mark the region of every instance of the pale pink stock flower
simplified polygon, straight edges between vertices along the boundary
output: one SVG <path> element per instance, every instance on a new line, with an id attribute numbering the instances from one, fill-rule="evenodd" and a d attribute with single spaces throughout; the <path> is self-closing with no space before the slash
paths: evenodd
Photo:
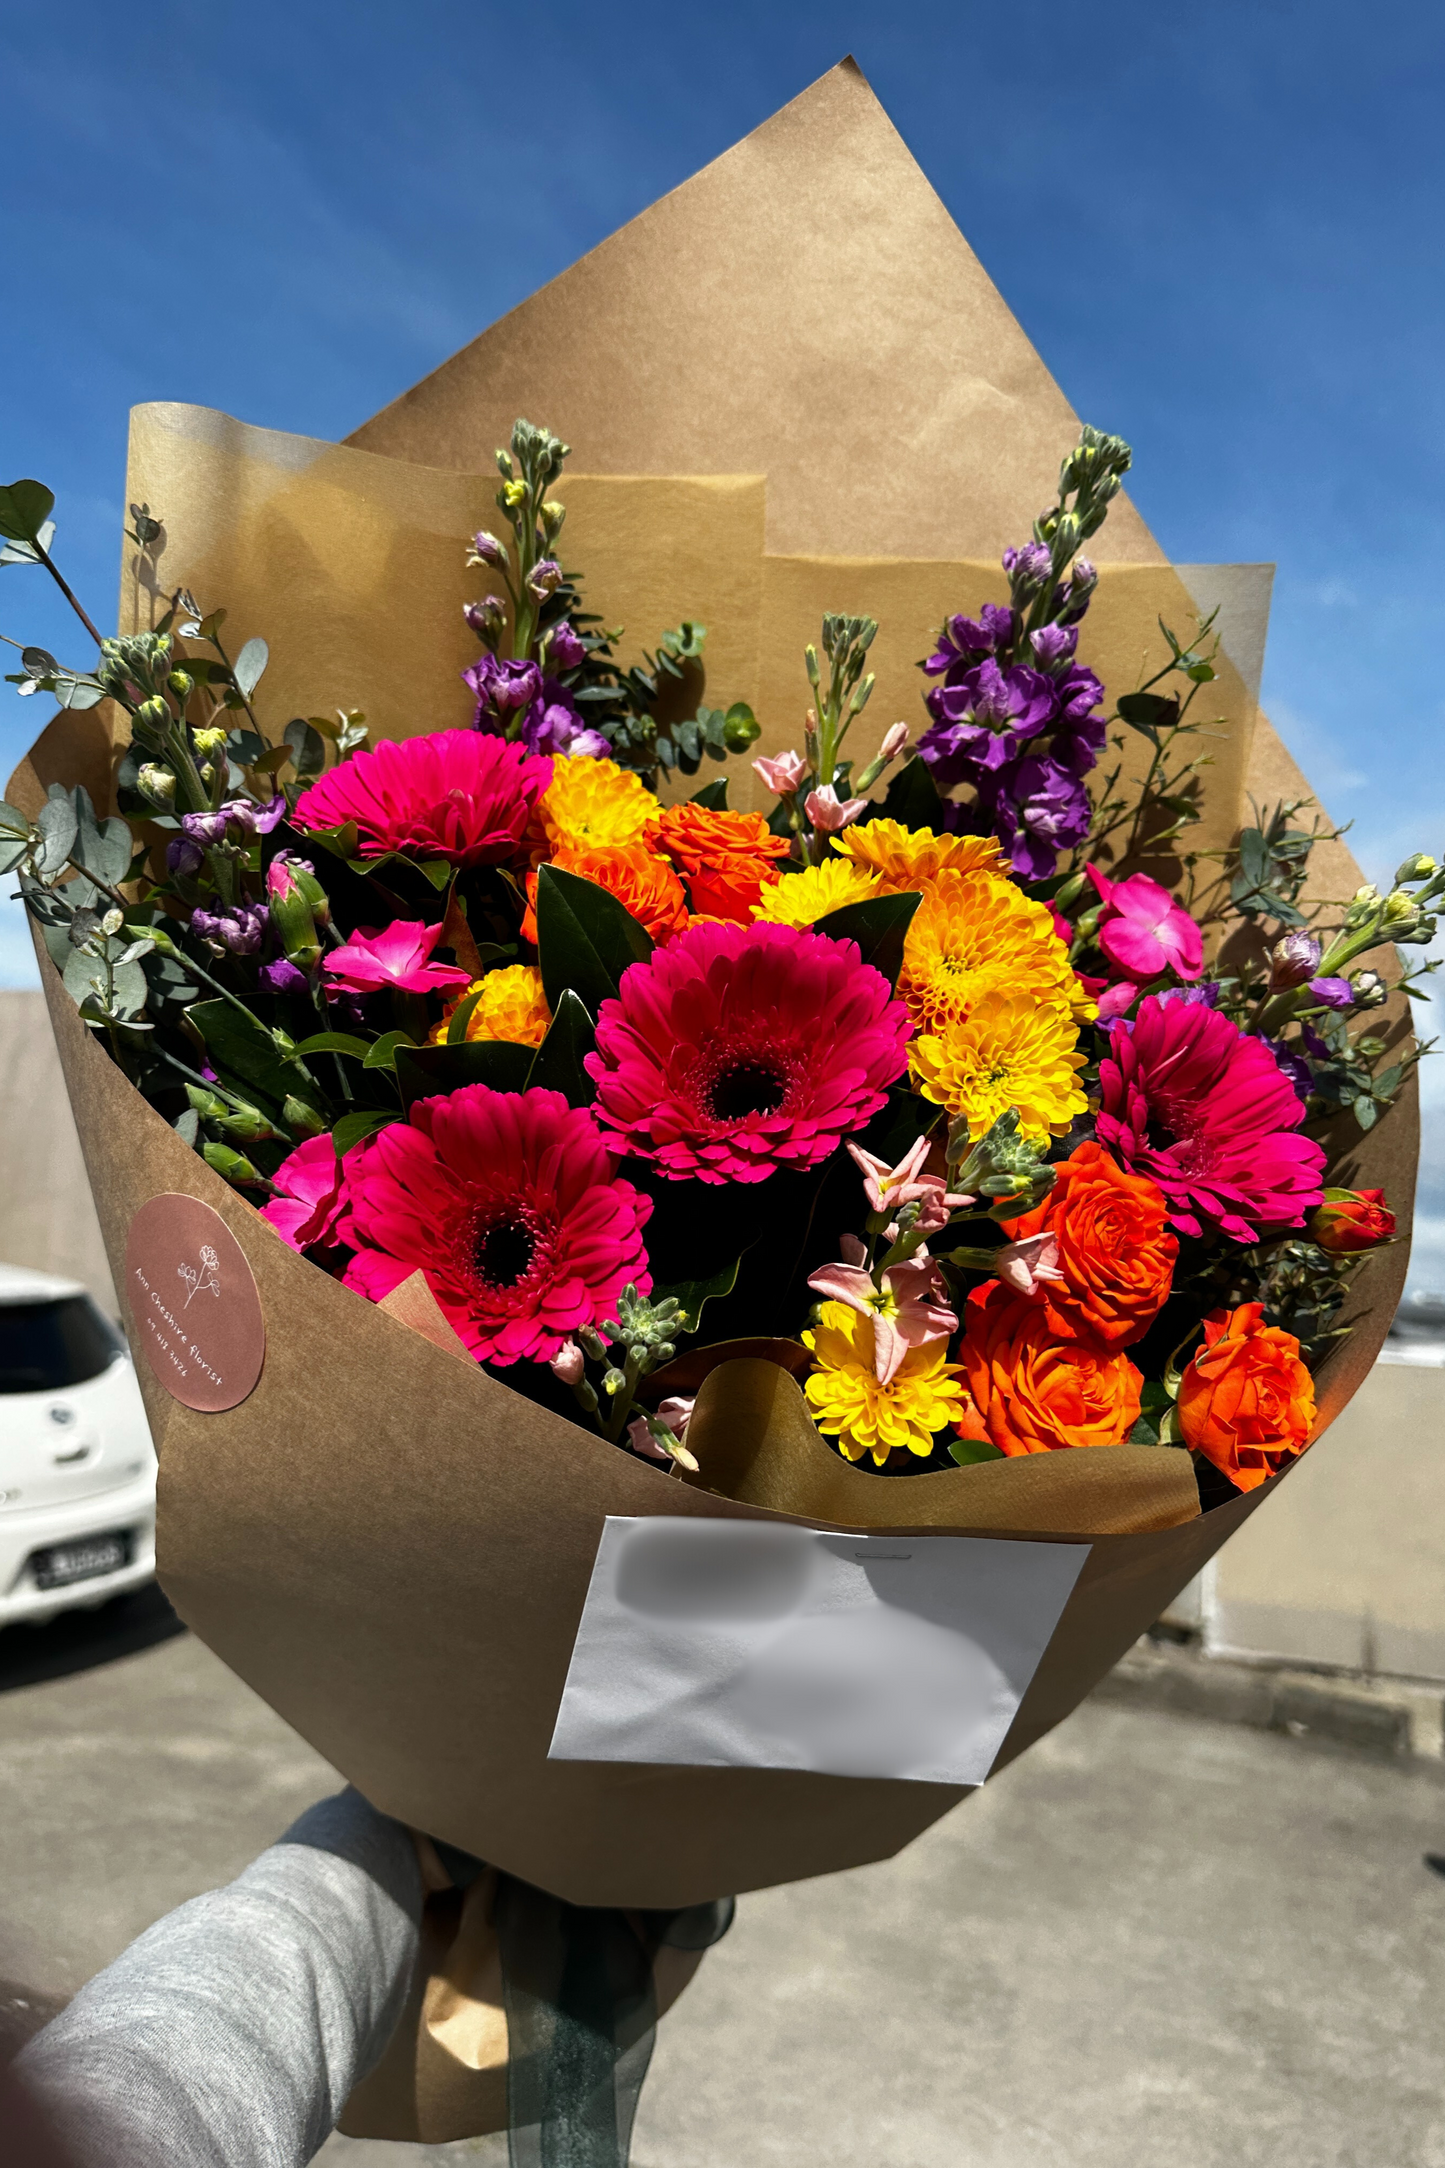
<path id="1" fill-rule="evenodd" d="M 766 787 L 780 797 L 793 794 L 809 772 L 807 763 L 801 755 L 791 749 L 776 757 L 759 756 L 752 763 L 755 772 L 760 776 Z"/>
<path id="2" fill-rule="evenodd" d="M 548 1367 L 559 1380 L 570 1387 L 580 1383 L 585 1373 L 585 1358 L 582 1350 L 576 1341 L 568 1339 L 550 1360 Z"/>
<path id="3" fill-rule="evenodd" d="M 919 1210 L 915 1224 L 926 1236 L 943 1228 L 954 1212 L 968 1208 L 975 1200 L 972 1196 L 950 1194 L 942 1177 L 922 1173 L 930 1148 L 929 1138 L 921 1136 L 893 1168 L 849 1139 L 846 1148 L 864 1177 L 865 1191 L 873 1212 L 895 1214 L 908 1204 L 917 1202 Z"/>
<path id="4" fill-rule="evenodd" d="M 993 1260 L 998 1277 L 1018 1293 L 1030 1296 L 1041 1282 L 1063 1282 L 1064 1275 L 1058 1268 L 1058 1242 L 1054 1233 L 1046 1231 L 1022 1239 L 998 1250 Z"/>
<path id="5" fill-rule="evenodd" d="M 908 743 L 908 723 L 899 720 L 887 730 L 879 750 L 878 758 L 882 763 L 892 762 Z"/>
<path id="6" fill-rule="evenodd" d="M 418 993 L 465 988 L 472 980 L 466 969 L 428 961 L 444 930 L 443 925 L 396 921 L 384 929 L 357 929 L 347 944 L 330 952 L 323 960 L 323 970 L 332 986 L 363 994 L 385 989 Z"/>
<path id="7" fill-rule="evenodd" d="M 888 1384 L 899 1369 L 909 1348 L 956 1332 L 959 1319 L 939 1300 L 947 1291 L 935 1262 L 923 1251 L 907 1262 L 890 1267 L 883 1273 L 881 1288 L 866 1270 L 843 1263 L 824 1266 L 809 1276 L 808 1286 L 828 1298 L 840 1301 L 873 1318 L 875 1371 L 879 1384 Z"/>
<path id="8" fill-rule="evenodd" d="M 807 817 L 815 830 L 829 834 L 836 833 L 858 818 L 867 806 L 867 799 L 858 798 L 840 801 L 833 786 L 827 785 L 810 793 L 805 801 Z"/>
<path id="9" fill-rule="evenodd" d="M 844 1263 L 851 1266 L 861 1266 L 865 1263 L 867 1255 L 867 1247 L 861 1239 L 852 1233 L 844 1232 L 839 1236 L 839 1245 Z"/>

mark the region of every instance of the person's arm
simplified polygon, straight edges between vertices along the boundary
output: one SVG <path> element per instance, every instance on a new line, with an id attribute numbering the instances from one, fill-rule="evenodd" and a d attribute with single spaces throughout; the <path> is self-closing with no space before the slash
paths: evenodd
<path id="1" fill-rule="evenodd" d="M 416 1850 L 408 1831 L 350 1790 L 311 1809 L 231 1885 L 186 1903 L 147 1931 L 30 2042 L 14 2067 L 82 2168 L 300 2168 L 325 2143 L 354 2085 L 377 2062 L 400 2015 L 415 1959 L 423 1891 Z"/>

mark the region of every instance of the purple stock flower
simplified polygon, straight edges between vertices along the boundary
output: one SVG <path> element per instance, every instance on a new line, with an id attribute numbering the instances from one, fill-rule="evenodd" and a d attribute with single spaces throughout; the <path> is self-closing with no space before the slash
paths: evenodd
<path id="1" fill-rule="evenodd" d="M 605 737 L 588 726 L 564 687 L 557 680 L 544 680 L 542 692 L 529 708 L 522 721 L 521 738 L 529 753 L 605 758 L 612 749 Z"/>
<path id="2" fill-rule="evenodd" d="M 1278 992 L 1290 990 L 1308 981 L 1317 969 L 1322 954 L 1320 941 L 1306 929 L 1297 929 L 1285 934 L 1275 945 L 1271 953 L 1270 992 Z"/>
<path id="3" fill-rule="evenodd" d="M 976 780 L 981 772 L 1000 769 L 1020 754 L 1022 742 L 1037 735 L 1056 719 L 1058 705 L 1053 682 L 1044 674 L 1021 665 L 1004 670 L 990 657 L 975 667 L 929 691 L 926 704 L 936 721 L 919 741 L 919 754 L 929 763 L 941 788 Z"/>
<path id="4" fill-rule="evenodd" d="M 276 995 L 303 994 L 309 992 L 309 982 L 305 973 L 287 958 L 282 957 L 271 963 L 261 966 L 259 975 L 263 983 Z"/>
<path id="5" fill-rule="evenodd" d="M 1073 655 L 1077 646 L 1078 634 L 1076 628 L 1051 623 L 1041 626 L 1029 636 L 1029 643 L 1041 668 L 1050 671 L 1068 661 Z"/>
<path id="6" fill-rule="evenodd" d="M 229 829 L 234 828 L 243 837 L 270 833 L 285 815 L 287 808 L 284 795 L 278 794 L 264 806 L 249 798 L 236 798 L 226 802 L 218 810 L 181 814 L 181 828 L 192 842 L 208 849 L 227 842 Z"/>
<path id="7" fill-rule="evenodd" d="M 236 954 L 252 954 L 259 950 L 268 922 L 268 912 L 264 905 L 243 903 L 226 907 L 217 914 L 198 907 L 191 914 L 191 928 L 202 938 Z"/>
<path id="8" fill-rule="evenodd" d="M 970 669 L 984 657 L 1009 648 L 1016 637 L 1017 618 L 1009 606 L 984 604 L 977 622 L 958 613 L 947 621 L 939 637 L 939 647 L 923 664 L 926 675 L 937 676 Z"/>
<path id="9" fill-rule="evenodd" d="M 1053 873 L 1058 852 L 1086 839 L 1091 811 L 1087 795 L 1078 779 L 1047 757 L 1022 760 L 1015 769 L 980 779 L 979 807 L 988 817 L 988 828 L 1007 849 L 1014 871 L 1027 879 L 1044 879 Z"/>
<path id="10" fill-rule="evenodd" d="M 1261 1042 L 1273 1056 L 1281 1072 L 1289 1082 L 1301 1101 L 1307 1104 L 1314 1088 L 1312 1074 L 1307 1062 L 1281 1040 L 1263 1037 Z"/>
<path id="11" fill-rule="evenodd" d="M 169 842 L 166 851 L 166 864 L 168 872 L 185 878 L 193 876 L 199 871 L 204 861 L 204 851 L 201 844 L 188 835 L 182 835 Z"/>
<path id="12" fill-rule="evenodd" d="M 1333 1051 L 1327 1041 L 1306 1022 L 1302 1021 L 1300 1026 L 1302 1042 L 1310 1058 L 1317 1062 L 1327 1062 L 1333 1059 Z"/>
<path id="13" fill-rule="evenodd" d="M 1353 1006 L 1356 998 L 1355 989 L 1346 977 L 1315 977 L 1308 982 L 1308 990 L 1322 1005 L 1335 1010 L 1345 1010 Z"/>
<path id="14" fill-rule="evenodd" d="M 559 672 L 566 672 L 579 667 L 584 660 L 587 652 L 582 640 L 570 622 L 564 619 L 550 628 L 546 636 L 546 649 L 547 661 L 553 669 Z"/>
<path id="15" fill-rule="evenodd" d="M 531 706 L 541 692 L 542 678 L 538 665 L 528 661 L 503 661 L 487 651 L 463 674 L 463 680 L 476 696 L 477 703 L 473 720 L 474 728 L 495 732 L 504 730 L 512 715 Z"/>
<path id="16" fill-rule="evenodd" d="M 215 845 L 225 841 L 227 822 L 227 814 L 224 808 L 217 811 L 193 812 L 181 814 L 181 825 L 185 835 L 195 843 L 204 847 Z"/>
<path id="17" fill-rule="evenodd" d="M 1202 981 L 1192 985 L 1166 988 L 1153 997 L 1161 1006 L 1169 1004 L 1204 1006 L 1215 1009 L 1218 1005 L 1220 987 L 1218 982 Z"/>
<path id="18" fill-rule="evenodd" d="M 1002 559 L 1003 569 L 1007 572 L 1014 587 L 1038 589 L 1051 579 L 1053 570 L 1052 555 L 1048 546 L 1038 542 L 1031 542 L 1021 547 L 1005 549 Z"/>

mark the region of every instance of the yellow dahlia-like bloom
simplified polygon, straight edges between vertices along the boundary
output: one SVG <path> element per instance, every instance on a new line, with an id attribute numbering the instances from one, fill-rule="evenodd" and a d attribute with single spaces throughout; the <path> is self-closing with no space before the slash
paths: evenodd
<path id="1" fill-rule="evenodd" d="M 551 782 L 536 808 L 550 847 L 544 856 L 561 849 L 578 849 L 649 841 L 662 818 L 661 804 L 637 777 L 611 761 L 584 756 L 558 756 L 554 762 Z"/>
<path id="2" fill-rule="evenodd" d="M 878 875 L 882 892 L 895 893 L 926 886 L 943 872 L 988 873 L 1007 879 L 1010 867 L 993 837 L 941 835 L 929 830 L 911 830 L 892 820 L 872 820 L 861 826 L 851 826 L 832 839 L 834 849 L 855 864 Z"/>
<path id="3" fill-rule="evenodd" d="M 885 1386 L 876 1380 L 872 1317 L 837 1301 L 820 1305 L 818 1327 L 801 1335 L 818 1364 L 805 1381 L 804 1393 L 819 1431 L 836 1438 L 843 1457 L 855 1462 L 867 1451 L 880 1468 L 899 1447 L 924 1457 L 933 1450 L 935 1433 L 962 1419 L 966 1394 L 958 1382 L 961 1367 L 945 1360 L 948 1342 L 944 1337 L 909 1349 L 898 1371 Z"/>
<path id="4" fill-rule="evenodd" d="M 540 970 L 534 965 L 519 964 L 497 969 L 471 984 L 458 1000 L 465 1001 L 471 994 L 480 992 L 480 998 L 466 1022 L 467 1041 L 505 1041 L 534 1047 L 540 1045 L 552 1018 L 544 995 Z M 449 1004 L 442 1021 L 428 1034 L 432 1044 L 445 1042 L 448 1024 L 459 1002 Z"/>
<path id="5" fill-rule="evenodd" d="M 914 1039 L 910 1049 L 910 1070 L 923 1096 L 946 1107 L 951 1116 L 966 1115 L 971 1139 L 976 1141 L 1010 1107 L 1019 1110 L 1021 1136 L 1040 1143 L 1052 1133 L 1063 1133 L 1088 1106 L 1076 1076 L 1086 1059 L 1077 1049 L 1077 1029 L 1066 1007 L 1025 993 L 990 990 L 979 998 L 966 1020 Z"/>
<path id="6" fill-rule="evenodd" d="M 789 874 L 764 891 L 753 911 L 753 918 L 803 928 L 811 925 L 834 911 L 884 892 L 881 880 L 865 868 L 840 859 L 830 859 L 820 865 Z"/>
<path id="7" fill-rule="evenodd" d="M 998 988 L 1059 1005 L 1078 1015 L 1095 1013 L 1074 973 L 1048 907 L 1027 897 L 1015 882 L 982 873 L 942 872 L 928 884 L 908 931 L 898 988 L 920 1033 L 938 1032 L 965 1020 L 984 993 Z"/>

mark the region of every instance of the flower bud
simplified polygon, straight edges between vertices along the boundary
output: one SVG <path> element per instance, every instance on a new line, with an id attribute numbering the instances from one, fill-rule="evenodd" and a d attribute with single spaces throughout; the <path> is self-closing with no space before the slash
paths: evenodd
<path id="1" fill-rule="evenodd" d="M 153 696 L 141 704 L 136 713 L 135 721 L 146 729 L 159 730 L 168 727 L 173 719 L 171 710 L 165 700 L 159 696 Z"/>
<path id="2" fill-rule="evenodd" d="M 178 669 L 170 673 L 168 681 L 169 687 L 183 705 L 194 689 L 194 679 L 189 672 Z"/>
<path id="3" fill-rule="evenodd" d="M 527 484 L 518 478 L 504 482 L 502 494 L 506 507 L 514 510 L 524 502 L 527 494 Z"/>
<path id="4" fill-rule="evenodd" d="M 195 730 L 192 735 L 196 749 L 206 756 L 220 751 L 225 745 L 228 733 L 224 727 L 206 727 Z"/>
<path id="5" fill-rule="evenodd" d="M 526 584 L 529 593 L 537 600 L 543 600 L 555 592 L 562 583 L 564 576 L 560 564 L 550 558 L 539 560 L 528 576 Z"/>
<path id="6" fill-rule="evenodd" d="M 168 844 L 166 852 L 166 865 L 168 873 L 191 879 L 200 869 L 204 860 L 204 851 L 199 842 L 188 835 L 182 835 Z"/>
<path id="7" fill-rule="evenodd" d="M 500 540 L 488 531 L 482 530 L 474 535 L 466 560 L 468 565 L 478 564 L 497 569 L 504 566 L 508 560 L 506 548 Z"/>
<path id="8" fill-rule="evenodd" d="M 1397 888 L 1409 881 L 1429 880 L 1440 870 L 1435 859 L 1423 853 L 1416 853 L 1407 858 L 1397 870 L 1394 879 Z"/>
<path id="9" fill-rule="evenodd" d="M 553 540 L 560 531 L 566 516 L 565 506 L 554 500 L 546 500 L 541 507 L 541 517 L 544 530 L 549 540 Z"/>
<path id="10" fill-rule="evenodd" d="M 1404 890 L 1396 887 L 1385 900 L 1385 921 L 1387 925 L 1396 924 L 1413 917 L 1416 911 L 1415 899 Z"/>
<path id="11" fill-rule="evenodd" d="M 909 727 L 905 721 L 898 721 L 888 729 L 881 744 L 878 757 L 881 762 L 888 763 L 901 753 L 907 744 Z"/>
<path id="12" fill-rule="evenodd" d="M 124 917 L 121 911 L 113 907 L 103 915 L 101 922 L 101 931 L 108 938 L 118 934 L 124 923 Z"/>
<path id="13" fill-rule="evenodd" d="M 1308 1221 L 1308 1238 L 1332 1255 L 1348 1255 L 1368 1250 L 1393 1240 L 1396 1230 L 1395 1215 L 1386 1207 L 1384 1190 L 1326 1189 L 1322 1202 Z"/>
<path id="14" fill-rule="evenodd" d="M 568 1339 L 549 1362 L 549 1367 L 559 1380 L 570 1387 L 574 1387 L 582 1381 L 585 1373 L 585 1358 L 582 1350 L 576 1341 Z"/>
<path id="15" fill-rule="evenodd" d="M 137 777 L 137 791 L 150 804 L 163 811 L 169 811 L 174 805 L 176 789 L 176 777 L 170 770 L 153 763 L 145 763 L 139 770 Z"/>
<path id="16" fill-rule="evenodd" d="M 1317 970 L 1321 955 L 1321 943 L 1305 929 L 1297 929 L 1283 936 L 1270 953 L 1271 972 L 1269 987 L 1271 994 L 1287 991 L 1307 982 Z"/>
<path id="17" fill-rule="evenodd" d="M 780 797 L 794 793 L 810 773 L 808 764 L 800 754 L 791 749 L 775 757 L 759 756 L 751 765 L 769 790 Z"/>
<path id="18" fill-rule="evenodd" d="M 262 1184 L 263 1180 L 255 1167 L 244 1155 L 221 1143 L 208 1140 L 201 1145 L 202 1156 L 208 1165 L 232 1185 L 252 1186 Z"/>
<path id="19" fill-rule="evenodd" d="M 330 1125 L 326 1117 L 294 1095 L 288 1094 L 283 1102 L 282 1119 L 292 1134 L 304 1138 L 313 1137 L 325 1133 Z"/>
<path id="20" fill-rule="evenodd" d="M 1388 987 L 1380 974 L 1372 970 L 1365 970 L 1357 974 L 1352 983 L 1354 1005 L 1362 1010 L 1382 1006 L 1388 998 Z"/>
<path id="21" fill-rule="evenodd" d="M 271 924 L 286 958 L 303 971 L 314 971 L 323 953 L 312 898 L 319 897 L 324 906 L 326 899 L 307 863 L 282 852 L 272 860 L 265 874 Z"/>
<path id="22" fill-rule="evenodd" d="M 506 623 L 507 607 L 502 598 L 493 594 L 486 596 L 481 602 L 465 604 L 463 614 L 468 625 L 479 640 L 488 647 L 494 647 Z"/>
<path id="23" fill-rule="evenodd" d="M 1020 596 L 1035 592 L 1044 586 L 1053 576 L 1053 556 L 1047 545 L 1037 542 L 1031 542 L 1017 549 L 1011 548 L 1005 551 L 1002 562 L 1015 594 Z"/>

